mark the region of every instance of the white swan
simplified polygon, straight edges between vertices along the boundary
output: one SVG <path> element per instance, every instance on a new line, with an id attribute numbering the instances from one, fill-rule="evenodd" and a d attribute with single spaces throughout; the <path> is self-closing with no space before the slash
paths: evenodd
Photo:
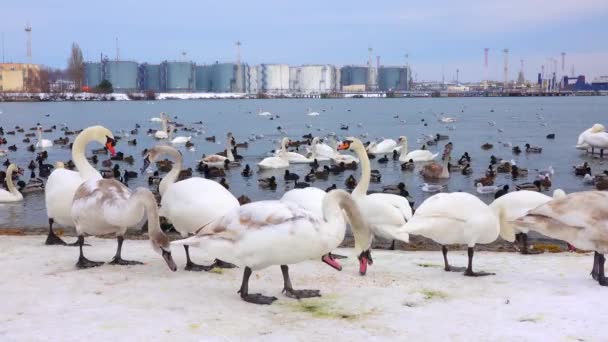
<path id="1" fill-rule="evenodd" d="M 457 121 L 455 118 L 451 117 L 440 117 L 438 120 L 442 123 L 453 123 Z"/>
<path id="2" fill-rule="evenodd" d="M 92 178 L 98 179 L 102 178 L 100 174 L 94 167 L 90 165 L 85 155 L 85 151 L 86 147 L 89 142 L 95 141 L 103 145 L 109 150 L 112 155 L 115 155 L 115 141 L 112 132 L 106 128 L 101 126 L 92 126 L 83 130 L 75 139 L 72 148 L 72 160 L 78 171 L 73 171 L 62 168 L 57 168 L 50 174 L 45 187 L 45 199 L 47 215 L 49 219 L 49 233 L 46 242 L 47 245 L 56 244 L 65 245 L 65 242 L 55 235 L 53 231 L 53 224 L 56 222 L 67 227 L 75 227 L 71 215 L 72 200 L 77 188 L 85 181 Z"/>
<path id="3" fill-rule="evenodd" d="M 315 159 L 305 157 L 305 156 L 298 153 L 294 152 L 287 151 L 287 145 L 291 139 L 284 137 L 281 141 L 281 149 L 275 151 L 275 157 L 278 157 L 282 154 L 286 155 L 289 163 L 297 164 L 312 163 Z"/>
<path id="4" fill-rule="evenodd" d="M 518 237 L 521 241 L 522 245 L 521 254 L 529 254 L 526 234 L 530 231 L 525 227 L 520 227 L 513 224 L 515 220 L 527 214 L 528 211 L 536 208 L 554 199 L 567 196 L 561 189 L 554 190 L 553 197 L 551 197 L 535 191 L 521 190 L 508 193 L 494 200 L 489 206 L 494 212 L 497 217 L 503 216 L 503 220 L 500 221 L 501 227 L 501 237 L 507 241 L 512 242 Z"/>
<path id="5" fill-rule="evenodd" d="M 178 136 L 174 138 L 171 141 L 172 144 L 185 144 L 185 143 L 190 141 L 192 137 L 190 136 Z M 170 126 L 169 133 L 170 131 L 170 135 L 172 134 L 175 128 L 174 126 Z"/>
<path id="6" fill-rule="evenodd" d="M 311 108 L 308 108 L 307 113 L 308 111 L 307 115 L 310 116 L 318 116 L 321 115 L 317 112 L 311 110 Z"/>
<path id="7" fill-rule="evenodd" d="M 371 172 L 369 159 L 361 141 L 353 137 L 348 137 L 338 148 L 338 150 L 344 150 L 349 149 L 355 152 L 359 158 L 362 172 L 360 180 L 352 193 L 353 198 L 356 202 L 368 222 L 374 235 L 391 240 L 409 241 L 409 237 L 404 228 L 405 223 L 412 217 L 412 211 L 408 201 L 404 197 L 392 194 L 378 193 L 367 195 L 367 191 L 370 183 Z"/>
<path id="8" fill-rule="evenodd" d="M 184 238 L 194 233 L 204 226 L 222 217 L 231 210 L 239 206 L 238 200 L 227 190 L 217 182 L 198 177 L 193 177 L 175 183 L 182 167 L 182 155 L 175 148 L 168 146 L 156 146 L 148 151 L 144 161 L 144 165 L 154 162 L 163 154 L 167 154 L 175 159 L 172 170 L 164 177 L 159 185 L 159 191 L 162 197 L 161 201 L 160 216 L 166 217 L 180 234 Z M 223 266 L 222 261 L 216 260 L 216 265 L 206 266 L 194 264 L 190 258 L 188 246 L 184 245 L 187 261 L 185 270 L 196 271 L 209 270 L 214 266 Z"/>
<path id="9" fill-rule="evenodd" d="M 334 153 L 333 157 L 330 158 L 333 163 L 338 165 L 341 163 L 348 164 L 352 164 L 354 161 L 357 165 L 360 162 L 358 158 L 349 154 L 343 154 L 339 153 L 338 149 L 338 145 L 333 136 L 330 140 L 331 148 L 333 149 Z"/>
<path id="10" fill-rule="evenodd" d="M 399 159 L 401 163 L 409 162 L 411 159 L 415 162 L 422 162 L 431 161 L 435 159 L 438 155 L 438 153 L 434 154 L 427 150 L 415 150 L 408 153 L 408 144 L 407 137 L 401 136 L 398 141 L 401 145 L 401 149 Z"/>
<path id="11" fill-rule="evenodd" d="M 584 191 L 570 194 L 560 198 L 552 200 L 530 211 L 526 215 L 514 221 L 514 225 L 536 231 L 546 236 L 568 242 L 578 248 L 595 251 L 593 268 L 591 273 L 593 278 L 597 280 L 600 285 L 608 286 L 608 281 L 604 274 L 605 253 L 608 253 L 608 209 L 608 192 L 602 191 Z"/>
<path id="12" fill-rule="evenodd" d="M 285 138 L 284 137 L 282 144 L 281 150 L 277 151 L 275 156 L 264 158 L 258 165 L 260 170 L 270 169 L 289 168 L 289 162 L 284 142 Z"/>
<path id="13" fill-rule="evenodd" d="M 444 185 L 423 183 L 422 187 L 421 188 L 423 192 L 433 193 L 442 191 L 444 187 Z"/>
<path id="14" fill-rule="evenodd" d="M 166 117 L 164 112 L 161 112 L 159 116 L 160 117 L 154 117 L 150 118 L 150 122 L 162 122 Z"/>
<path id="15" fill-rule="evenodd" d="M 261 116 L 272 116 L 272 114 L 271 113 L 267 111 L 262 111 L 260 108 L 258 111 L 258 115 Z"/>
<path id="16" fill-rule="evenodd" d="M 478 276 L 489 275 L 493 273 L 473 272 L 472 263 L 475 245 L 479 243 L 484 244 L 494 242 L 500 233 L 500 226 L 498 218 L 489 207 L 475 196 L 464 192 L 456 192 L 454 193 L 439 193 L 428 198 L 418 207 L 415 213 L 406 225 L 406 230 L 411 234 L 419 235 L 429 238 L 442 245 L 442 251 L 444 258 L 444 267 L 446 271 L 461 271 L 465 269 L 450 266 L 447 259 L 447 244 L 466 244 L 468 248 L 468 266 L 464 274 L 468 276 Z"/>
<path id="17" fill-rule="evenodd" d="M 592 154 L 596 148 L 600 149 L 600 157 L 603 157 L 603 153 L 604 149 L 608 149 L 608 132 L 593 132 L 587 134 L 583 136 L 583 143 L 588 145 L 592 150 Z"/>
<path id="18" fill-rule="evenodd" d="M 605 132 L 605 128 L 602 124 L 596 123 L 590 128 L 582 132 L 579 136 L 577 142 L 576 148 L 579 149 L 587 150 L 590 146 L 585 142 L 585 137 L 588 135 L 601 132 Z"/>
<path id="19" fill-rule="evenodd" d="M 23 200 L 23 196 L 15 187 L 13 183 L 12 176 L 16 170 L 19 174 L 22 174 L 18 168 L 16 164 L 10 164 L 6 171 L 6 177 L 5 179 L 8 190 L 0 189 L 0 203 L 17 202 Z"/>
<path id="20" fill-rule="evenodd" d="M 38 126 L 37 129 L 37 142 L 35 146 L 37 148 L 46 148 L 51 147 L 53 146 L 53 142 L 51 140 L 45 139 L 42 138 L 42 131 L 43 131 L 42 127 Z"/>
<path id="21" fill-rule="evenodd" d="M 335 157 L 335 150 L 327 144 L 322 143 L 318 142 L 321 140 L 317 137 L 314 137 L 309 148 L 307 145 L 308 152 L 312 160 L 317 159 L 318 162 L 325 161 L 329 161 L 333 157 Z"/>
<path id="22" fill-rule="evenodd" d="M 154 135 L 155 138 L 158 139 L 167 139 L 169 136 L 167 124 L 168 119 L 163 116 L 162 120 L 161 121 L 161 129 L 156 131 Z"/>
<path id="23" fill-rule="evenodd" d="M 99 236 L 114 233 L 117 237 L 117 251 L 110 264 L 121 265 L 131 265 L 142 264 L 141 262 L 125 260 L 121 258 L 122 245 L 127 228 L 135 225 L 141 221 L 144 215 L 144 209 L 147 214 L 149 236 L 153 249 L 162 256 L 171 270 L 176 271 L 176 266 L 171 255 L 169 240 L 160 228 L 157 204 L 154 195 L 147 189 L 139 187 L 133 194 L 126 186 L 114 179 L 90 179 L 79 186 L 74 196 L 71 211 L 72 217 L 75 223 L 80 253 L 76 267 L 81 268 L 89 268 L 99 266 L 104 263 L 89 260 L 84 257 L 82 248 L 84 244 L 84 234 Z"/>
<path id="24" fill-rule="evenodd" d="M 231 145 L 232 137 L 232 132 L 227 133 L 226 152 L 226 156 L 215 154 L 204 157 L 201 162 L 211 167 L 224 167 L 226 160 L 232 162 L 235 160 L 232 151 L 232 143 Z"/>
<path id="25" fill-rule="evenodd" d="M 379 143 L 375 142 L 374 142 L 369 145 L 367 149 L 367 152 L 371 154 L 387 154 L 391 153 L 398 147 L 396 141 L 392 139 L 385 139 Z"/>
<path id="26" fill-rule="evenodd" d="M 270 304 L 277 298 L 249 293 L 248 285 L 252 270 L 259 270 L 272 265 L 281 265 L 284 281 L 284 291 L 287 296 L 294 298 L 304 298 L 321 296 L 318 290 L 293 290 L 291 283 L 287 265 L 325 256 L 342 242 L 345 232 L 345 222 L 342 210 L 346 212 L 353 229 L 356 250 L 359 254 L 360 272 L 364 273 L 369 261 L 368 256 L 371 243 L 371 233 L 358 207 L 349 194 L 341 190 L 333 190 L 324 197 L 322 208 L 323 216 L 321 217 L 290 202 L 274 201 L 260 201 L 247 204 L 233 210 L 217 222 L 204 228 L 195 236 L 184 240 L 174 241 L 173 244 L 197 246 L 213 255 L 217 255 L 244 268 L 243 281 L 239 292 L 242 299 L 250 303 L 263 304 Z"/>

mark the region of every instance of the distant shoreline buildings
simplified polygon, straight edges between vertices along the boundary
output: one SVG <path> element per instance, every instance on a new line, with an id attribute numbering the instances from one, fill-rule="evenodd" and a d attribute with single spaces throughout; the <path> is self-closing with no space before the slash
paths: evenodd
<path id="1" fill-rule="evenodd" d="M 352 91 L 357 92 L 374 91 L 393 92 L 410 90 L 411 80 L 411 70 L 406 66 L 354 66 L 350 65 L 339 67 L 328 64 L 323 64 L 292 66 L 285 64 L 264 64 L 254 65 L 231 63 L 196 64 L 190 61 L 165 61 L 158 64 L 140 63 L 132 61 L 119 61 L 105 58 L 98 62 L 84 62 L 84 86 L 92 90 L 104 80 L 109 81 L 116 92 L 143 92 L 147 91 L 175 93 L 200 92 L 223 93 L 238 93 L 278 95 L 292 95 L 315 96 L 343 91 Z"/>

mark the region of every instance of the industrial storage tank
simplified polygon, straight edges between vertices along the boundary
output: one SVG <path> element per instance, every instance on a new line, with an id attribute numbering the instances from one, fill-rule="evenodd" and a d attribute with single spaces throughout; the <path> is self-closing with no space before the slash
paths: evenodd
<path id="1" fill-rule="evenodd" d="M 171 92 L 190 92 L 194 90 L 196 82 L 195 75 L 195 65 L 191 62 L 163 62 L 163 74 L 161 78 L 166 86 L 166 91 Z"/>
<path id="2" fill-rule="evenodd" d="M 252 66 L 247 69 L 247 77 L 246 92 L 250 94 L 256 94 L 260 91 L 258 82 L 259 80 L 258 74 L 259 66 Z"/>
<path id="3" fill-rule="evenodd" d="M 234 63 L 219 63 L 215 62 L 217 63 L 211 65 L 211 88 L 212 92 L 222 93 L 235 91 L 236 87 L 236 81 L 237 65 Z"/>
<path id="4" fill-rule="evenodd" d="M 161 65 L 157 64 L 143 64 L 140 68 L 140 89 L 146 91 L 144 90 L 162 91 L 161 80 Z"/>
<path id="5" fill-rule="evenodd" d="M 195 68 L 195 80 L 196 78 L 195 90 L 199 92 L 212 92 L 211 88 L 212 68 L 210 65 L 197 65 Z"/>
<path id="6" fill-rule="evenodd" d="M 85 62 L 84 65 L 84 86 L 91 88 L 93 88 L 99 85 L 103 79 L 103 72 L 102 64 L 98 62 Z"/>
<path id="7" fill-rule="evenodd" d="M 258 81 L 259 91 L 266 93 L 277 94 L 282 94 L 288 91 L 290 83 L 289 76 L 289 66 L 285 64 L 262 64 L 258 66 Z"/>
<path id="8" fill-rule="evenodd" d="M 380 67 L 378 74 L 378 82 L 379 90 L 384 91 L 403 91 L 407 90 L 407 81 L 408 77 L 406 67 Z"/>
<path id="9" fill-rule="evenodd" d="M 366 85 L 368 76 L 368 68 L 361 66 L 345 66 L 340 69 L 341 84 L 342 86 L 361 85 Z"/>
<path id="10" fill-rule="evenodd" d="M 112 84 L 114 91 L 121 92 L 130 92 L 138 90 L 137 84 L 138 74 L 138 66 L 137 62 L 127 61 L 105 61 L 104 72 L 104 79 L 108 80 Z"/>
<path id="11" fill-rule="evenodd" d="M 291 88 L 294 92 L 304 94 L 317 94 L 328 93 L 336 90 L 337 86 L 337 75 L 336 68 L 331 65 L 304 65 L 299 67 L 291 68 Z"/>

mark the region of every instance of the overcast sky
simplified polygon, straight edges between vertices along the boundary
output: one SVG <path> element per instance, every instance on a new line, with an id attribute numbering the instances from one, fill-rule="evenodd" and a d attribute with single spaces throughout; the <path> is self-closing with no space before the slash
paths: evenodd
<path id="1" fill-rule="evenodd" d="M 0 30 L 4 35 L 5 61 L 25 62 L 26 48 L 24 26 L 29 21 L 32 27 L 33 62 L 64 68 L 72 41 L 80 43 L 87 60 L 98 60 L 101 52 L 112 58 L 116 56 L 115 40 L 118 36 L 121 59 L 155 63 L 165 60 L 182 59 L 181 52 L 186 50 L 188 58 L 198 63 L 235 60 L 234 41 L 242 41 L 242 60 L 250 64 L 265 63 L 310 64 L 316 63 L 347 64 L 364 64 L 367 60 L 367 47 L 374 47 L 374 56 L 380 55 L 382 64 L 393 65 L 404 64 L 407 52 L 417 80 L 441 80 L 443 73 L 447 81 L 454 78 L 456 69 L 460 68 L 460 81 L 475 81 L 484 78 L 483 48 L 490 48 L 489 78 L 503 80 L 503 48 L 509 48 L 510 79 L 516 78 L 523 58 L 527 79 L 534 79 L 542 64 L 554 64 L 548 58 L 559 59 L 558 68 L 561 74 L 561 52 L 567 52 L 566 69 L 569 74 L 573 63 L 577 74 L 586 74 L 589 79 L 599 75 L 608 75 L 608 0 L 480 0 L 370 1 L 350 0 L 264 1 L 194 0 L 186 1 L 126 0 L 116 1 L 32 0 L 22 1 L 0 0 Z"/>

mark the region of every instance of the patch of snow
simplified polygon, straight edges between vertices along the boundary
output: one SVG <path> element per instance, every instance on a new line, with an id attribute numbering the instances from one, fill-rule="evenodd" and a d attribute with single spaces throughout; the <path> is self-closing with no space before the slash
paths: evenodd
<path id="1" fill-rule="evenodd" d="M 180 269 L 173 274 L 160 256 L 152 251 L 148 241 L 126 240 L 123 247 L 123 258 L 144 261 L 144 266 L 103 266 L 87 270 L 77 270 L 74 265 L 78 256 L 78 248 L 44 246 L 45 236 L 3 236 L 0 240 L 0 292 L 3 298 L 0 313 L 0 341 L 36 340 L 189 341 L 212 340 L 322 340 L 347 341 L 369 339 L 383 339 L 425 341 L 450 340 L 466 341 L 511 340 L 549 341 L 606 339 L 605 325 L 608 320 L 608 309 L 602 302 L 608 291 L 589 277 L 593 256 L 568 253 L 533 255 L 481 252 L 475 254 L 474 269 L 496 272 L 496 276 L 469 278 L 459 273 L 443 272 L 441 252 L 372 251 L 375 261 L 364 278 L 358 275 L 358 263 L 350 248 L 335 251 L 349 257 L 341 262 L 345 269 L 339 273 L 316 259 L 290 266 L 291 281 L 296 289 L 312 288 L 320 289 L 324 297 L 299 301 L 282 296 L 283 281 L 278 265 L 252 273 L 249 291 L 279 297 L 272 306 L 260 306 L 243 302 L 237 293 L 241 283 L 242 269 L 203 273 L 182 271 L 185 261 L 183 249 L 174 248 L 172 254 Z M 117 247 L 114 239 L 86 238 L 91 247 L 85 247 L 85 255 L 92 260 L 110 261 Z M 448 254 L 452 265 L 466 265 L 466 251 L 453 251 Z M 191 249 L 193 261 L 201 264 L 212 262 L 201 258 L 201 250 Z"/>

